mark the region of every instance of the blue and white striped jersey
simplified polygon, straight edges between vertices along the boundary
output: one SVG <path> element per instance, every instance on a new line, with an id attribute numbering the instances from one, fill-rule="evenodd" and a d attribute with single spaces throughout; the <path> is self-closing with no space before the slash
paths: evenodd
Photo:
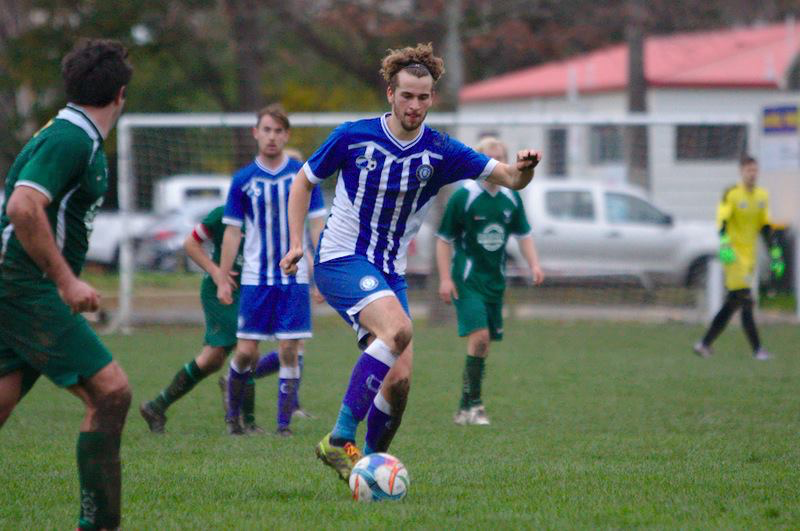
<path id="1" fill-rule="evenodd" d="M 431 204 L 431 200 L 443 186 L 462 179 L 482 179 L 490 174 L 497 162 L 444 134 L 423 125 L 418 136 L 409 142 L 401 142 L 388 129 L 387 114 L 376 118 L 344 123 L 335 129 L 324 143 L 302 167 L 310 182 L 316 184 L 334 174 L 339 175 L 330 216 L 321 238 L 318 260 L 322 262 L 345 256 L 361 255 L 386 273 L 405 274 L 407 246 L 418 231 Z"/>
<path id="2" fill-rule="evenodd" d="M 242 285 L 268 285 L 309 283 L 308 266 L 305 256 L 298 265 L 299 269 L 296 277 L 282 273 L 279 262 L 289 249 L 288 198 L 291 184 L 302 163 L 287 156 L 281 166 L 273 171 L 262 165 L 257 158 L 234 175 L 226 203 L 223 221 L 226 225 L 244 226 L 244 261 L 241 279 Z M 308 217 L 313 218 L 326 215 L 322 193 L 318 186 L 312 192 Z"/>

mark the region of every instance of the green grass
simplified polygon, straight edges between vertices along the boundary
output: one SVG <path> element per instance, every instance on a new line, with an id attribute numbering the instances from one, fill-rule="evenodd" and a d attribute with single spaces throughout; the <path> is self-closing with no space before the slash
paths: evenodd
<path id="1" fill-rule="evenodd" d="M 184 272 L 138 272 L 134 274 L 133 282 L 136 290 L 152 288 L 156 289 L 187 290 L 195 293 L 202 277 L 202 273 Z M 89 271 L 81 275 L 82 279 L 88 282 L 98 290 L 108 293 L 116 293 L 119 288 L 119 274 L 96 271 Z"/>
<path id="2" fill-rule="evenodd" d="M 800 361 L 796 326 L 763 327 L 762 335 L 777 357 L 768 363 L 753 362 L 740 329 L 730 329 L 717 341 L 715 358 L 704 360 L 691 355 L 689 347 L 702 330 L 694 326 L 539 322 L 508 323 L 505 342 L 494 344 L 483 395 L 493 422 L 491 427 L 457 427 L 450 421 L 458 399 L 464 347 L 452 327 L 429 328 L 417 322 L 415 376 L 406 418 L 391 450 L 407 465 L 413 480 L 405 502 L 363 505 L 350 501 L 348 488 L 315 460 L 312 447 L 330 428 L 355 355 L 349 330 L 331 317 L 317 322 L 317 339 L 308 343 L 302 402 L 321 419 L 296 423 L 296 436 L 288 441 L 271 435 L 235 438 L 224 435 L 216 378 L 210 378 L 170 410 L 166 436 L 151 436 L 135 409 L 131 412 L 123 443 L 125 529 L 253 528 L 290 529 L 344 528 L 455 529 L 645 527 L 668 528 L 758 528 L 797 527 L 800 520 L 800 446 L 797 441 L 800 412 Z M 78 401 L 43 380 L 23 402 L 0 433 L 0 529 L 68 528 L 76 522 L 78 496 L 73 449 L 82 412 Z M 196 328 L 157 328 L 104 338 L 128 373 L 134 389 L 134 404 L 153 396 L 196 351 L 202 334 Z M 275 379 L 259 380 L 257 411 L 264 427 L 274 427 Z"/>
<path id="3" fill-rule="evenodd" d="M 759 300 L 759 305 L 761 308 L 790 313 L 794 313 L 796 310 L 796 300 L 794 294 L 785 292 L 773 293 L 763 293 Z"/>

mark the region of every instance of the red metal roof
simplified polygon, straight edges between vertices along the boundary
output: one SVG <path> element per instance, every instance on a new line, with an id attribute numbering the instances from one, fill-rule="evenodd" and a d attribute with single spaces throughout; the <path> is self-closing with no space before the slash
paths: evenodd
<path id="1" fill-rule="evenodd" d="M 800 28 L 789 22 L 766 26 L 729 29 L 649 37 L 645 41 L 645 75 L 648 85 L 652 87 L 729 88 L 778 88 L 797 52 L 800 39 Z M 611 46 L 562 61 L 548 63 L 512 72 L 464 86 L 460 94 L 460 102 L 470 102 L 565 95 L 570 90 L 587 93 L 623 90 L 627 84 L 628 45 Z"/>

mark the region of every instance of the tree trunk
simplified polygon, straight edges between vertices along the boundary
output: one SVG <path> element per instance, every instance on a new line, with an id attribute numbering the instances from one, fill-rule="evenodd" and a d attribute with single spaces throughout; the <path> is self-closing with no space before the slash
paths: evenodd
<path id="1" fill-rule="evenodd" d="M 642 0 L 628 0 L 628 21 L 626 29 L 626 38 L 629 52 L 628 69 L 628 112 L 633 113 L 647 113 L 647 83 L 645 75 L 644 50 L 645 43 L 644 32 L 644 26 L 646 14 L 646 8 Z M 648 161 L 648 133 L 647 126 L 627 126 L 625 137 L 625 147 L 628 181 L 641 186 L 645 189 L 649 189 Z"/>
<path id="2" fill-rule="evenodd" d="M 264 105 L 261 93 L 261 84 L 263 71 L 261 50 L 264 42 L 264 30 L 259 24 L 259 5 L 255 0 L 224 0 L 226 12 L 230 22 L 230 32 L 234 53 L 236 77 L 237 109 L 246 112 L 253 112 L 255 121 L 255 112 Z M 250 131 L 245 129 L 235 129 L 235 162 L 237 167 L 245 165 L 252 160 L 255 145 Z"/>

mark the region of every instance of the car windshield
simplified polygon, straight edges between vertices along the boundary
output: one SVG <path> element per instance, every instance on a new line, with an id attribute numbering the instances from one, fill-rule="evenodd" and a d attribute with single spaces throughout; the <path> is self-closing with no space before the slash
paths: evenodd
<path id="1" fill-rule="evenodd" d="M 592 195 L 590 191 L 580 190 L 556 190 L 547 192 L 546 197 L 546 208 L 549 215 L 556 219 L 584 221 L 592 221 L 595 217 L 594 207 Z"/>
<path id="2" fill-rule="evenodd" d="M 626 194 L 609 192 L 605 194 L 606 208 L 606 216 L 609 223 L 626 223 L 663 224 L 666 216 L 652 205 L 642 199 Z"/>

